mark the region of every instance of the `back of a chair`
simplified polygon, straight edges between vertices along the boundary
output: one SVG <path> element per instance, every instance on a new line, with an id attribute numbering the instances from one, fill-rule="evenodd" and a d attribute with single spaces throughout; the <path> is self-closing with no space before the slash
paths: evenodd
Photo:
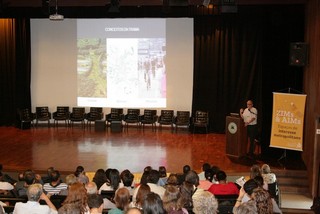
<path id="1" fill-rule="evenodd" d="M 188 111 L 177 111 L 177 115 L 175 119 L 175 124 L 178 125 L 189 125 L 190 123 L 190 112 Z"/>
<path id="2" fill-rule="evenodd" d="M 200 125 L 207 126 L 209 122 L 209 113 L 205 111 L 196 111 L 194 120 L 194 124 L 196 125 Z"/>
<path id="3" fill-rule="evenodd" d="M 49 107 L 45 106 L 41 107 L 36 107 L 36 118 L 39 120 L 46 120 L 51 119 L 51 113 L 49 111 Z"/>
<path id="4" fill-rule="evenodd" d="M 146 110 L 144 110 L 143 121 L 141 122 L 150 123 L 155 123 L 157 119 L 157 110 L 144 109 Z"/>
<path id="5" fill-rule="evenodd" d="M 123 109 L 121 108 L 111 108 L 111 112 L 108 116 L 107 120 L 110 121 L 121 121 L 123 118 Z"/>
<path id="6" fill-rule="evenodd" d="M 55 118 L 59 118 L 68 119 L 70 114 L 69 110 L 69 106 L 57 106 L 57 111 L 53 113 L 54 120 Z"/>
<path id="7" fill-rule="evenodd" d="M 115 191 L 116 190 L 102 190 L 100 194 L 101 194 L 102 197 L 107 199 L 114 203 Z"/>
<path id="8" fill-rule="evenodd" d="M 20 121 L 30 121 L 30 122 L 35 119 L 35 117 L 34 112 L 33 114 L 29 108 L 24 108 L 26 109 L 20 109 L 19 112 Z"/>
<path id="9" fill-rule="evenodd" d="M 87 115 L 87 119 L 93 121 L 97 120 L 101 120 L 103 117 L 103 108 L 101 107 L 90 107 L 90 110 L 88 114 Z"/>
<path id="10" fill-rule="evenodd" d="M 125 117 L 125 120 L 128 121 L 137 121 L 139 120 L 140 110 L 141 109 L 129 109 L 128 108 L 127 113 Z"/>
<path id="11" fill-rule="evenodd" d="M 68 196 L 64 195 L 53 195 L 50 197 L 50 201 L 55 205 L 56 209 L 59 209 L 62 205 L 62 204 L 66 198 Z"/>
<path id="12" fill-rule="evenodd" d="M 233 208 L 235 204 L 238 197 L 238 195 L 236 194 L 234 195 L 215 195 L 216 200 L 217 198 L 218 203 L 218 207 L 219 213 L 227 214 L 228 213 L 233 213 Z"/>
<path id="13" fill-rule="evenodd" d="M 173 123 L 174 115 L 174 110 L 161 110 L 161 116 L 160 114 L 159 121 L 157 122 L 164 124 L 171 124 Z"/>
<path id="14" fill-rule="evenodd" d="M 84 119 L 85 115 L 85 108 L 83 107 L 73 107 L 72 112 L 70 116 L 71 118 L 69 119 L 77 119 L 81 120 Z"/>

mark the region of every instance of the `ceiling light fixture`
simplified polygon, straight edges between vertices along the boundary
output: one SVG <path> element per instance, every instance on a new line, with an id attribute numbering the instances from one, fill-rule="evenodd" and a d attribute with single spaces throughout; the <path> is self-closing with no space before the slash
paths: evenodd
<path id="1" fill-rule="evenodd" d="M 58 0 L 55 0 L 55 14 L 50 15 L 49 18 L 50 20 L 55 21 L 60 21 L 64 20 L 64 16 L 59 14 L 58 13 Z"/>

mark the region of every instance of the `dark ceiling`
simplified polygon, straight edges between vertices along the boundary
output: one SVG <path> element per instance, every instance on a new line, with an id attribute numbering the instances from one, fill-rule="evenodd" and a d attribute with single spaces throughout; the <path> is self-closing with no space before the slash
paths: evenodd
<path id="1" fill-rule="evenodd" d="M 59 14 L 63 14 L 66 18 L 92 18 L 115 17 L 190 17 L 200 15 L 212 15 L 221 13 L 221 8 L 227 8 L 227 13 L 230 6 L 227 2 L 234 1 L 237 8 L 248 6 L 275 5 L 301 5 L 305 4 L 307 0 L 211 0 L 210 4 L 215 5 L 210 8 L 204 6 L 204 0 L 57 0 L 58 12 Z M 56 0 L 0 0 L 0 17 L 19 17 L 42 18 L 46 18 L 51 14 L 55 13 Z M 115 2 L 118 3 L 119 12 L 110 12 L 110 9 Z M 233 12 L 235 11 L 231 8 Z"/>

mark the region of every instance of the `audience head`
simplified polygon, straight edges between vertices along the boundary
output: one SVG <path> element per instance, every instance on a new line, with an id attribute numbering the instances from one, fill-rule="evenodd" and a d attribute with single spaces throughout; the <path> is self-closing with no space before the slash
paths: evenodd
<path id="1" fill-rule="evenodd" d="M 250 179 L 244 183 L 243 188 L 246 193 L 251 197 L 254 189 L 258 188 L 260 186 L 257 183 L 254 179 Z"/>
<path id="2" fill-rule="evenodd" d="M 148 182 L 148 176 L 149 178 L 150 171 L 144 171 L 142 175 L 140 180 L 140 184 L 147 184 Z"/>
<path id="3" fill-rule="evenodd" d="M 103 209 L 103 202 L 104 204 L 102 196 L 98 194 L 92 194 L 88 195 L 88 205 L 92 213 L 93 210 L 97 210 L 99 212 L 97 213 L 102 213 Z"/>
<path id="4" fill-rule="evenodd" d="M 204 163 L 202 166 L 202 170 L 203 172 L 209 169 L 211 169 L 211 165 L 208 163 Z"/>
<path id="5" fill-rule="evenodd" d="M 89 182 L 85 184 L 85 187 L 87 191 L 88 196 L 89 195 L 93 194 L 97 194 L 98 192 L 97 186 L 95 182 Z"/>
<path id="6" fill-rule="evenodd" d="M 129 187 L 131 187 L 134 179 L 134 175 L 127 169 L 123 171 L 122 171 L 120 175 L 120 177 L 124 186 Z"/>
<path id="7" fill-rule="evenodd" d="M 253 178 L 255 180 L 259 187 L 263 188 L 264 182 L 264 180 L 262 176 L 257 176 Z"/>
<path id="8" fill-rule="evenodd" d="M 178 188 L 176 186 L 168 185 L 166 188 L 164 195 L 162 199 L 164 208 L 168 213 L 171 211 L 176 210 L 180 210 L 182 207 L 178 201 L 180 197 L 180 192 Z"/>
<path id="9" fill-rule="evenodd" d="M 110 173 L 112 170 L 112 168 L 107 168 L 109 169 L 106 169 L 105 173 L 107 180 L 110 180 Z"/>
<path id="10" fill-rule="evenodd" d="M 147 166 L 144 168 L 144 172 L 149 172 L 153 169 L 152 168 L 151 166 Z"/>
<path id="11" fill-rule="evenodd" d="M 125 211 L 128 207 L 130 203 L 130 193 L 128 189 L 123 187 L 124 188 L 119 188 L 116 192 L 114 200 L 115 200 L 116 207 L 121 210 Z"/>
<path id="12" fill-rule="evenodd" d="M 31 170 L 26 170 L 23 175 L 23 180 L 27 183 L 25 184 L 30 185 L 34 183 L 35 183 L 35 173 Z"/>
<path id="13" fill-rule="evenodd" d="M 212 193 L 211 193 L 207 191 L 202 191 L 198 197 L 194 198 L 193 203 L 193 212 L 196 214 L 216 214 L 218 210 L 218 202 Z"/>
<path id="14" fill-rule="evenodd" d="M 271 197 L 269 193 L 265 190 L 261 188 L 257 188 L 253 190 L 253 198 L 256 203 L 256 207 L 257 207 L 258 214 L 273 214 L 273 206 Z"/>
<path id="15" fill-rule="evenodd" d="M 257 176 L 261 176 L 261 174 L 260 167 L 257 165 L 253 165 L 250 170 L 250 178 L 255 178 Z"/>
<path id="16" fill-rule="evenodd" d="M 250 201 L 240 204 L 239 206 L 234 209 L 235 213 L 233 214 L 258 214 L 256 205 L 254 201 L 250 200 Z"/>
<path id="17" fill-rule="evenodd" d="M 139 208 L 133 207 L 131 208 L 130 208 L 124 213 L 127 214 L 143 214 L 141 210 Z"/>
<path id="18" fill-rule="evenodd" d="M 27 196 L 29 201 L 36 201 L 36 202 L 40 200 L 40 197 L 43 192 L 42 187 L 42 185 L 40 184 L 32 184 L 28 187 L 27 192 Z"/>
<path id="19" fill-rule="evenodd" d="M 146 195 L 151 192 L 151 191 L 150 187 L 146 184 L 141 184 L 139 187 L 138 192 L 137 190 L 136 200 L 135 204 L 136 206 L 141 208 L 144 201 Z"/>
<path id="20" fill-rule="evenodd" d="M 47 175 L 50 176 L 51 172 L 53 172 L 55 170 L 54 167 L 48 167 L 47 171 Z"/>
<path id="21" fill-rule="evenodd" d="M 195 171 L 191 170 L 186 174 L 185 181 L 196 186 L 200 185 L 199 184 L 199 177 L 197 173 Z"/>
<path id="22" fill-rule="evenodd" d="M 88 198 L 86 189 L 82 183 L 77 182 L 69 186 L 68 190 L 68 194 L 64 202 L 63 201 L 63 205 L 68 204 L 77 204 L 81 211 L 81 213 L 83 213 L 87 211 L 87 198 Z"/>
<path id="23" fill-rule="evenodd" d="M 150 183 L 157 184 L 159 180 L 160 176 L 159 178 L 159 173 L 158 171 L 153 169 L 153 170 L 150 171 L 148 176 L 147 178 L 147 182 Z"/>
<path id="24" fill-rule="evenodd" d="M 76 171 L 74 173 L 76 177 L 77 175 L 77 178 L 80 174 L 84 173 L 84 167 L 82 166 L 77 166 Z"/>
<path id="25" fill-rule="evenodd" d="M 211 182 L 212 182 L 214 174 L 213 176 L 213 172 L 211 168 L 210 168 L 206 170 L 205 170 L 204 174 L 206 179 L 207 180 Z"/>
<path id="26" fill-rule="evenodd" d="M 184 167 L 183 165 L 183 173 L 186 174 L 191 170 L 191 167 L 189 165 L 185 165 Z"/>
<path id="27" fill-rule="evenodd" d="M 264 174 L 266 174 L 271 173 L 271 170 L 268 164 L 263 164 L 261 168 L 261 172 Z"/>
<path id="28" fill-rule="evenodd" d="M 92 180 L 96 183 L 98 190 L 107 180 L 107 179 L 105 171 L 102 169 L 98 169 L 95 173 L 95 174 Z"/>
<path id="29" fill-rule="evenodd" d="M 74 174 L 70 174 L 68 175 L 67 175 L 65 179 L 66 183 L 66 184 L 70 186 L 72 184 L 76 183 L 77 182 L 77 178 Z"/>
<path id="30" fill-rule="evenodd" d="M 167 185 L 178 185 L 178 179 L 177 174 L 172 174 L 174 173 L 170 174 L 167 180 Z"/>
<path id="31" fill-rule="evenodd" d="M 109 174 L 110 182 L 110 186 L 114 189 L 112 190 L 117 190 L 121 181 L 120 176 L 120 174 L 118 170 L 116 169 L 112 169 Z"/>
<path id="32" fill-rule="evenodd" d="M 192 210 L 193 206 L 193 202 L 192 197 L 194 190 L 194 185 L 187 182 L 183 182 L 181 186 L 180 187 L 180 193 L 181 195 L 179 200 L 183 207 L 189 210 Z"/>
<path id="33" fill-rule="evenodd" d="M 159 195 L 153 192 L 151 192 L 147 194 L 145 200 L 143 204 L 143 213 L 146 214 L 165 214 L 166 212 L 163 207 L 163 203 Z"/>
<path id="34" fill-rule="evenodd" d="M 167 177 L 167 173 L 166 168 L 165 166 L 160 166 L 159 169 L 159 176 L 162 177 Z"/>
<path id="35" fill-rule="evenodd" d="M 217 181 L 221 182 L 222 181 L 226 181 L 227 177 L 226 173 L 224 171 L 220 170 L 220 171 L 216 173 L 216 177 Z"/>
<path id="36" fill-rule="evenodd" d="M 60 181 L 60 172 L 57 170 L 53 170 L 55 171 L 52 171 L 50 175 L 51 181 L 56 182 Z"/>

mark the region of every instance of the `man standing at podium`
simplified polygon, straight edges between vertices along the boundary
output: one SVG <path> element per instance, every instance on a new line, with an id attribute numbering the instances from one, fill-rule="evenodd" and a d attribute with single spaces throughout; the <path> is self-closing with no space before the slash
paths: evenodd
<path id="1" fill-rule="evenodd" d="M 247 108 L 245 109 L 241 108 L 240 110 L 240 114 L 244 121 L 245 125 L 246 128 L 247 126 L 247 134 L 250 141 L 249 153 L 248 155 L 252 157 L 254 156 L 255 142 L 256 141 L 258 141 L 258 131 L 257 120 L 258 112 L 256 108 L 252 106 L 254 105 L 253 104 L 252 100 L 248 100 L 247 103 Z"/>

